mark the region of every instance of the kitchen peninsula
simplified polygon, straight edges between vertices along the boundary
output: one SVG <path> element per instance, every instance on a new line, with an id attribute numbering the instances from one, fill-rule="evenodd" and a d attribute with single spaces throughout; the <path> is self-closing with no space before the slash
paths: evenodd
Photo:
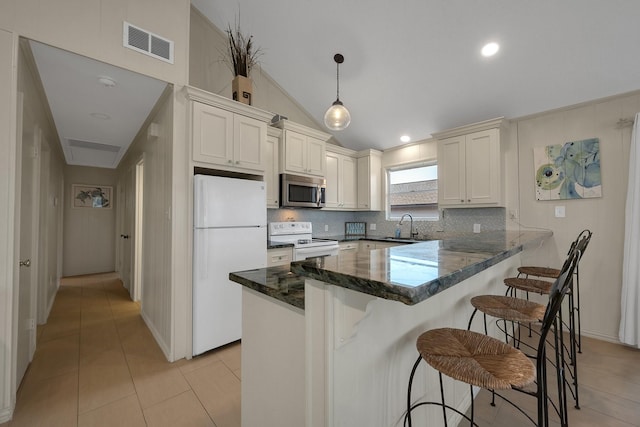
<path id="1" fill-rule="evenodd" d="M 443 239 L 371 251 L 351 252 L 332 257 L 318 258 L 291 263 L 291 271 L 280 267 L 232 273 L 230 279 L 243 285 L 242 402 L 243 426 L 271 425 L 290 426 L 351 426 L 355 425 L 388 426 L 402 425 L 409 371 L 416 357 L 415 340 L 423 330 L 445 326 L 465 328 L 472 311 L 469 299 L 475 295 L 489 293 L 504 294 L 503 278 L 514 274 L 523 252 L 533 250 L 552 236 L 551 232 L 527 232 L 507 231 L 453 236 Z M 436 373 L 423 366 L 417 374 L 413 397 L 418 399 L 438 400 L 439 392 Z M 447 381 L 445 387 L 451 405 L 463 411 L 470 404 L 468 386 Z M 416 412 L 414 419 L 420 424 L 441 422 L 441 410 L 434 408 Z M 498 334 L 495 325 L 491 323 L 490 334 Z M 479 320 L 473 329 L 480 330 Z"/>

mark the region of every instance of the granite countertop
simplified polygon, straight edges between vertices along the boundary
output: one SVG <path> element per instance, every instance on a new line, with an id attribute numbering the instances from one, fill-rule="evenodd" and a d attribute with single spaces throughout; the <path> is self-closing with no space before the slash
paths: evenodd
<path id="1" fill-rule="evenodd" d="M 294 247 L 294 244 L 292 243 L 272 242 L 271 240 L 267 240 L 267 249 L 285 248 L 288 247 Z"/>
<path id="2" fill-rule="evenodd" d="M 333 257 L 315 258 L 291 263 L 291 272 L 300 278 L 300 287 L 286 287 L 284 294 L 278 288 L 277 279 L 287 272 L 287 267 L 275 267 L 230 274 L 230 279 L 280 300 L 290 303 L 292 291 L 302 298 L 302 307 L 298 304 L 292 304 L 300 308 L 304 307 L 304 286 L 303 279 L 307 277 L 386 299 L 399 301 L 409 305 L 414 305 L 528 248 L 537 246 L 552 235 L 552 231 L 523 232 L 515 231 L 499 231 L 474 234 L 472 233 L 447 236 L 441 240 L 434 240 L 370 251 L 346 252 Z M 294 281 L 289 275 L 283 278 Z"/>
<path id="3" fill-rule="evenodd" d="M 232 273 L 229 276 L 230 280 L 234 281 L 242 285 L 304 310 L 304 277 L 292 273 L 288 266 L 278 266 Z"/>

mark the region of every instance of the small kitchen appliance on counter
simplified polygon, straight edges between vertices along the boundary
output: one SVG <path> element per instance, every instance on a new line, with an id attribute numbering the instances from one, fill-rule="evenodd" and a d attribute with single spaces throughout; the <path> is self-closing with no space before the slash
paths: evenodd
<path id="1" fill-rule="evenodd" d="M 312 238 L 312 222 L 271 222 L 268 228 L 269 234 L 269 238 L 272 243 L 289 243 L 294 245 L 293 251 L 294 253 L 293 260 L 298 261 L 313 257 L 330 256 L 337 255 L 339 251 L 338 241 L 335 240 Z"/>

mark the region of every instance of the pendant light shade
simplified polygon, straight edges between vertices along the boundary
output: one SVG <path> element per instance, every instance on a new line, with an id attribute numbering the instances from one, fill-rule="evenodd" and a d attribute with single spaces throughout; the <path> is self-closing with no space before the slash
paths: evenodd
<path id="1" fill-rule="evenodd" d="M 339 97 L 339 65 L 344 61 L 344 57 L 340 54 L 334 55 L 334 60 L 337 65 L 337 99 L 327 111 L 324 116 L 324 123 L 329 129 L 338 131 L 346 128 L 350 124 L 351 118 L 350 113 L 340 100 Z"/>

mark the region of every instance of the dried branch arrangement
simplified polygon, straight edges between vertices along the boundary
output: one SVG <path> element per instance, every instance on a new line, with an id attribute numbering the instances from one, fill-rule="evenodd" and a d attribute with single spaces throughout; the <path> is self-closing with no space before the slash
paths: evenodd
<path id="1" fill-rule="evenodd" d="M 261 48 L 255 48 L 253 44 L 253 36 L 245 36 L 240 30 L 239 24 L 233 30 L 230 25 L 226 31 L 228 38 L 228 62 L 232 71 L 235 76 L 240 76 L 249 77 L 252 68 L 258 64 L 258 59 L 262 53 Z"/>

